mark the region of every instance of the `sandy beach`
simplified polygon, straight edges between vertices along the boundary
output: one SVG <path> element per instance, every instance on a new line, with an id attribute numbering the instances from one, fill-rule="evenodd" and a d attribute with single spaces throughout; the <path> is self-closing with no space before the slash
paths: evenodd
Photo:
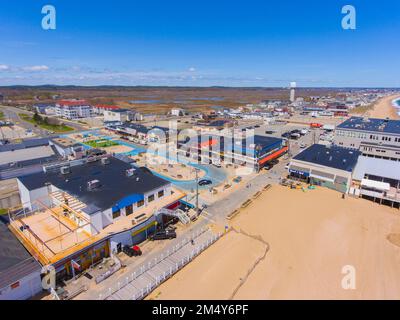
<path id="1" fill-rule="evenodd" d="M 400 275 L 398 268 L 400 261 L 400 211 L 362 199 L 347 198 L 343 200 L 338 192 L 320 188 L 305 191 L 293 190 L 278 185 L 263 194 L 231 221 L 236 231 L 230 232 L 181 271 L 154 291 L 148 298 L 153 299 L 331 299 L 400 299 Z M 356 273 L 355 280 L 356 288 L 351 290 L 342 289 L 342 268 L 348 265 L 354 266 Z M 269 249 L 263 259 L 264 251 L 267 245 Z M 247 235 L 259 236 L 261 240 Z"/>
<path id="2" fill-rule="evenodd" d="M 397 113 L 395 107 L 392 106 L 393 100 L 400 99 L 400 95 L 396 94 L 398 95 L 393 95 L 385 97 L 381 99 L 374 105 L 373 109 L 367 112 L 366 116 L 373 118 L 385 118 L 396 119 L 400 119 L 400 117 Z"/>

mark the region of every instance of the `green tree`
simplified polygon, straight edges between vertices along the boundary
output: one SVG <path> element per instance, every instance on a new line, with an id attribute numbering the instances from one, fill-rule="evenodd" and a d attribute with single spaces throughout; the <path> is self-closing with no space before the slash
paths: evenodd
<path id="1" fill-rule="evenodd" d="M 38 123 L 42 122 L 42 118 L 38 113 L 37 111 L 36 111 L 33 116 L 33 120 L 37 123 Z"/>

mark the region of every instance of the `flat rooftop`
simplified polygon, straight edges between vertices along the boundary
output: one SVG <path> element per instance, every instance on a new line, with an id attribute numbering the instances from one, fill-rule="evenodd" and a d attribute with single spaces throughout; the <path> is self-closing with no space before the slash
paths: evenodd
<path id="1" fill-rule="evenodd" d="M 0 152 L 0 166 L 10 163 L 27 161 L 28 160 L 34 160 L 46 158 L 50 158 L 56 155 L 52 147 L 48 146 L 40 146 L 36 147 L 32 147 L 27 149 L 19 149 L 19 150 Z"/>
<path id="2" fill-rule="evenodd" d="M 351 149 L 335 146 L 327 146 L 318 144 L 314 144 L 301 152 L 292 159 L 296 160 L 306 162 L 342 170 L 352 172 L 357 162 L 360 152 L 357 150 Z"/>
<path id="3" fill-rule="evenodd" d="M 364 179 L 364 175 L 367 174 L 386 178 L 400 181 L 400 161 L 394 161 L 383 159 L 369 157 L 363 156 L 358 157 L 358 161 L 353 173 L 353 178 L 360 181 Z"/>
<path id="4" fill-rule="evenodd" d="M 198 135 L 197 141 L 193 139 L 187 142 L 181 142 L 181 146 L 188 146 L 196 147 L 196 145 L 202 147 L 212 146 L 211 148 L 219 149 L 224 152 L 225 144 L 232 144 L 232 149 L 236 152 L 243 153 L 241 152 L 246 152 L 249 154 L 255 153 L 259 150 L 264 150 L 275 146 L 281 144 L 283 140 L 280 138 L 265 136 L 256 135 L 249 137 L 241 139 L 236 139 L 232 140 L 232 137 L 228 137 L 208 134 L 206 135 Z"/>
<path id="5" fill-rule="evenodd" d="M 25 140 L 20 143 L 14 144 L 12 144 L 0 145 L 0 153 L 2 152 L 19 150 L 23 149 L 27 149 L 35 147 L 44 146 L 49 145 L 49 139 L 47 138 L 40 138 L 38 139 Z"/>
<path id="6" fill-rule="evenodd" d="M 63 256 L 65 252 L 71 251 L 75 252 L 95 242 L 99 238 L 88 233 L 82 228 L 79 228 L 75 222 L 63 216 L 63 208 L 59 207 L 43 210 L 31 215 L 23 216 L 13 220 L 11 224 L 16 235 L 24 242 L 28 244 L 27 248 L 32 250 L 32 254 L 36 256 L 44 264 L 50 263 L 51 258 Z M 20 229 L 24 226 L 28 226 L 28 228 Z"/>
<path id="7" fill-rule="evenodd" d="M 128 178 L 126 171 L 134 167 L 118 159 L 111 157 L 109 164 L 103 165 L 101 161 L 91 162 L 81 165 L 71 167 L 69 174 L 63 174 L 59 171 L 53 172 L 42 172 L 20 177 L 18 178 L 25 186 L 29 190 L 34 190 L 43 187 L 46 183 L 50 183 L 62 191 L 64 191 L 86 204 L 90 204 L 91 212 L 84 211 L 88 214 L 92 214 L 99 210 L 105 210 L 116 206 L 118 202 L 128 196 L 137 195 L 141 195 L 171 183 L 165 180 L 139 168 L 135 170 L 133 175 Z M 93 190 L 88 190 L 88 182 L 98 180 L 100 185 Z"/>
<path id="8" fill-rule="evenodd" d="M 66 137 L 58 137 L 60 138 L 55 138 L 51 139 L 52 142 L 57 145 L 63 148 L 66 148 L 75 146 L 79 145 L 76 141 L 70 138 Z"/>
<path id="9" fill-rule="evenodd" d="M 382 119 L 370 118 L 366 119 L 361 117 L 352 117 L 337 126 L 337 129 L 347 129 L 363 131 L 385 133 L 396 134 L 400 134 L 400 120 L 394 120 Z"/>
<path id="10" fill-rule="evenodd" d="M 49 209 L 40 210 L 28 215 L 21 214 L 13 217 L 11 224 L 11 228 L 13 232 L 33 255 L 44 265 L 57 262 L 77 252 L 85 249 L 94 244 L 105 240 L 113 234 L 128 230 L 139 226 L 145 221 L 149 219 L 156 211 L 171 204 L 183 198 L 186 195 L 177 189 L 173 189 L 173 193 L 169 196 L 160 199 L 138 209 L 131 215 L 122 217 L 94 235 L 91 235 L 84 230 L 82 225 L 80 227 L 72 220 L 64 216 L 63 211 L 63 207 L 56 207 Z M 21 231 L 21 227 L 26 225 L 30 226 Z"/>

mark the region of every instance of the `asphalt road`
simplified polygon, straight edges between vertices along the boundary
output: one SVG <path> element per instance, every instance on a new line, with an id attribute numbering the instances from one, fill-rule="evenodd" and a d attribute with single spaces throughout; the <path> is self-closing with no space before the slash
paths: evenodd
<path id="1" fill-rule="evenodd" d="M 44 137 L 57 136 L 57 134 L 49 134 L 49 131 L 41 128 L 23 120 L 21 118 L 19 115 L 20 113 L 24 114 L 33 115 L 32 112 L 27 111 L 14 107 L 4 106 L 1 108 L 4 114 L 4 118 L 14 123 L 19 123 L 18 126 L 22 127 L 27 130 L 32 130 L 36 135 L 40 137 Z M 70 127 L 74 128 L 74 131 L 78 131 L 87 130 L 87 128 L 74 122 L 65 120 L 63 118 L 62 122 L 66 123 Z"/>

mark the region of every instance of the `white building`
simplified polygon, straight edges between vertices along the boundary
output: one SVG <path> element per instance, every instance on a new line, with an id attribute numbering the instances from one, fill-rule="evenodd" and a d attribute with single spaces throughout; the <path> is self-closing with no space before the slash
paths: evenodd
<path id="1" fill-rule="evenodd" d="M 38 210 L 40 206 L 36 204 L 37 200 L 49 207 L 53 206 L 55 201 L 63 202 L 64 194 L 74 198 L 76 203 L 81 203 L 80 213 L 90 222 L 87 232 L 94 235 L 122 217 L 132 214 L 138 209 L 154 201 L 171 195 L 172 187 L 171 183 L 156 176 L 134 168 L 120 160 L 113 158 L 108 158 L 108 165 L 100 161 L 68 167 L 63 171 L 60 167 L 58 171 L 42 172 L 17 178 L 17 181 L 23 206 L 28 210 Z M 96 175 L 91 178 L 89 173 L 96 171 Z"/>
<path id="2" fill-rule="evenodd" d="M 104 121 L 107 122 L 120 122 L 124 123 L 131 119 L 129 119 L 129 110 L 125 109 L 116 109 L 112 110 L 104 110 Z"/>
<path id="3" fill-rule="evenodd" d="M 170 111 L 170 112 L 172 116 L 182 116 L 186 115 L 186 111 L 183 109 L 179 108 L 175 108 Z"/>
<path id="4" fill-rule="evenodd" d="M 400 208 L 400 162 L 364 156 L 360 156 L 353 173 L 353 182 L 350 191 L 351 195 L 362 197 L 381 203 L 385 203 L 391 206 Z"/>
<path id="5" fill-rule="evenodd" d="M 93 112 L 92 108 L 86 101 L 82 100 L 62 100 L 56 104 L 55 109 L 55 113 L 57 117 L 63 118 L 71 120 L 82 118 L 88 118 L 93 116 Z"/>
<path id="6" fill-rule="evenodd" d="M 352 117 L 335 127 L 335 133 L 334 142 L 336 145 L 360 150 L 363 155 L 395 161 L 400 161 L 400 121 L 398 120 L 379 119 L 356 117 Z"/>

